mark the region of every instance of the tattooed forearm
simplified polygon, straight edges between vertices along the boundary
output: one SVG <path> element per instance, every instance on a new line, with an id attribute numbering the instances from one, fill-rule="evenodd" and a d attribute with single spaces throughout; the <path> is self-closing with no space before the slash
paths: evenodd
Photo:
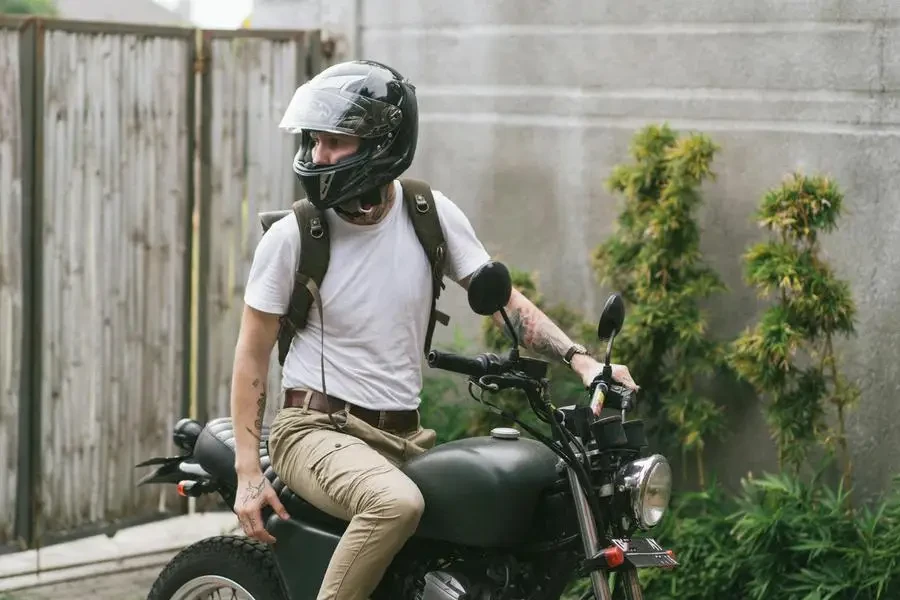
<path id="1" fill-rule="evenodd" d="M 256 418 L 254 423 L 255 431 L 254 431 L 249 428 L 246 429 L 258 439 L 261 439 L 261 433 L 263 425 L 263 421 L 266 405 L 266 393 L 265 386 L 259 379 L 255 379 L 252 383 L 252 385 L 255 389 L 261 386 L 257 400 L 257 409 Z"/>
<path id="2" fill-rule="evenodd" d="M 529 300 L 517 290 L 513 290 L 507 309 L 509 319 L 515 333 L 522 345 L 531 350 L 548 358 L 561 359 L 574 342 L 548 317 Z M 505 329 L 505 323 L 498 313 L 493 319 L 497 324 Z"/>

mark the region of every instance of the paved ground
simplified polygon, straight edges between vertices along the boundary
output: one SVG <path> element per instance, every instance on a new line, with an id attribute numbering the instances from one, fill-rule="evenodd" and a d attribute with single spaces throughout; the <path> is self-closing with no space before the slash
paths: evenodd
<path id="1" fill-rule="evenodd" d="M 136 571 L 89 578 L 84 580 L 56 584 L 9 593 L 4 597 L 0 592 L 0 598 L 11 600 L 50 600 L 69 599 L 124 600 L 145 600 L 153 582 L 162 567 L 142 568 Z"/>
<path id="2" fill-rule="evenodd" d="M 183 516 L 121 530 L 112 537 L 100 535 L 42 548 L 39 555 L 33 550 L 0 556 L 0 600 L 40 600 L 59 599 L 130 600 L 145 599 L 153 582 L 165 563 L 182 548 L 206 537 L 234 532 L 237 524 L 235 516 L 229 512 L 215 512 Z M 39 564 L 41 571 L 36 572 Z"/>

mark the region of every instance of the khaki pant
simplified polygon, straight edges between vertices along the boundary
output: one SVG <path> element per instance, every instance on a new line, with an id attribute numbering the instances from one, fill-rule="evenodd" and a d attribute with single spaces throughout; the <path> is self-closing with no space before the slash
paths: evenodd
<path id="1" fill-rule="evenodd" d="M 330 561 L 317 600 L 364 600 L 370 597 L 394 557 L 416 529 L 424 509 L 424 500 L 417 486 L 397 468 L 402 463 L 432 447 L 435 442 L 435 431 L 419 427 L 412 432 L 390 433 L 372 426 L 344 410 L 332 414 L 341 429 L 336 431 L 327 413 L 299 407 L 281 409 L 270 428 L 269 450 L 273 468 L 290 489 L 314 506 L 335 517 L 350 522 Z"/>

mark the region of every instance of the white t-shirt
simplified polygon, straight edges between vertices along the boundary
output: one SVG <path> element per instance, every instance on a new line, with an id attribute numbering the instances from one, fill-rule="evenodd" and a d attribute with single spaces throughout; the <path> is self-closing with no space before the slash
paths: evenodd
<path id="1" fill-rule="evenodd" d="M 329 266 L 320 289 L 323 308 L 325 381 L 328 394 L 373 410 L 417 409 L 422 380 L 422 360 L 431 302 L 432 283 L 429 264 L 403 203 L 401 185 L 395 180 L 395 201 L 389 213 L 376 225 L 349 224 L 331 210 L 325 212 L 331 238 Z M 246 304 L 260 311 L 281 315 L 286 313 L 302 248 L 296 217 L 292 213 L 273 224 L 255 249 L 244 298 Z M 434 189 L 435 203 L 447 245 L 446 276 L 455 281 L 466 278 L 490 258 L 463 212 L 444 195 Z M 321 391 L 320 354 L 320 320 L 314 303 L 309 312 L 307 326 L 295 336 L 283 367 L 282 388 L 307 388 Z"/>

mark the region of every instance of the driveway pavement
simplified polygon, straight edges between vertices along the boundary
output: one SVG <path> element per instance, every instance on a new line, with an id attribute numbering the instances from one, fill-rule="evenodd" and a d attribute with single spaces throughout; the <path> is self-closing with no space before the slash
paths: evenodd
<path id="1" fill-rule="evenodd" d="M 0 600 L 37 600 L 65 598 L 90 598 L 98 600 L 128 600 L 145 598 L 155 578 L 162 568 L 181 548 L 206 537 L 237 532 L 237 518 L 231 512 L 210 512 L 182 516 L 120 530 L 112 537 L 97 535 L 70 542 L 49 546 L 38 551 L 32 550 L 0 556 Z"/>

